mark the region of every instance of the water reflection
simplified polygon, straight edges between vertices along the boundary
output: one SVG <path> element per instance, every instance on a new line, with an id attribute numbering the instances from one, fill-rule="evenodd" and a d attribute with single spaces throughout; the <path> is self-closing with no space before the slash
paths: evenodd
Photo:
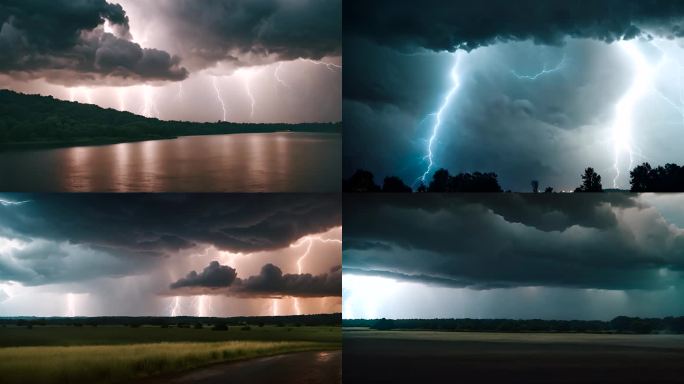
<path id="1" fill-rule="evenodd" d="M 178 139 L 99 146 L 8 152 L 0 153 L 0 191 L 57 191 L 80 192 L 102 191 L 125 192 L 135 191 L 158 192 L 339 192 L 341 176 L 341 136 L 336 134 L 298 133 L 272 133 L 184 137 Z"/>

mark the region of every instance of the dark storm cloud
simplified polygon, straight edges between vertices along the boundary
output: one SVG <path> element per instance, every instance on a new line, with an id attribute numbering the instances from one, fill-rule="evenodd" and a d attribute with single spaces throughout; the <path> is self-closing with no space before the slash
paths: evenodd
<path id="1" fill-rule="evenodd" d="M 130 40 L 128 17 L 120 5 L 101 0 L 72 1 L 68 0 L 39 0 L 23 1 L 13 0 L 0 3 L 0 50 L 3 54 L 0 58 L 0 72 L 13 75 L 18 78 L 46 78 L 51 81 L 61 83 L 100 81 L 116 82 L 154 80 L 181 80 L 187 77 L 187 71 L 180 66 L 180 59 L 160 50 L 143 48 Z M 117 34 L 105 33 L 103 27 L 107 20 Z"/>
<path id="2" fill-rule="evenodd" d="M 178 280 L 170 285 L 171 290 L 185 287 L 194 287 L 217 288 L 228 287 L 235 281 L 237 274 L 234 268 L 220 265 L 218 261 L 212 261 L 200 274 L 195 271 L 192 271 L 185 277 Z"/>
<path id="3" fill-rule="evenodd" d="M 279 296 L 312 297 L 341 296 L 342 277 L 342 271 L 341 266 L 334 267 L 328 273 L 319 275 L 303 274 L 283 274 L 280 268 L 272 264 L 267 264 L 262 267 L 260 274 L 256 276 L 252 276 L 242 281 L 235 289 L 238 295 L 242 295 L 260 297 Z"/>
<path id="4" fill-rule="evenodd" d="M 332 195 L 251 195 L 247 194 L 151 195 L 25 195 L 32 202 L 16 207 L 1 207 L 4 211 L 0 221 L 4 228 L 21 235 L 57 240 L 67 240 L 73 243 L 107 246 L 160 253 L 187 248 L 197 243 L 210 243 L 220 249 L 235 252 L 254 252 L 281 248 L 308 234 L 323 232 L 340 224 L 339 201 Z"/>
<path id="5" fill-rule="evenodd" d="M 656 210 L 643 204 L 638 197 L 626 195 L 558 196 L 551 197 L 506 195 L 457 196 L 345 196 L 345 220 L 344 265 L 347 272 L 377 275 L 441 285 L 485 289 L 497 287 L 540 286 L 611 289 L 651 289 L 666 288 L 679 279 L 684 268 L 684 232 L 667 224 Z"/>
<path id="6" fill-rule="evenodd" d="M 587 38 L 610 42 L 624 38 L 629 39 L 643 34 L 644 30 L 666 37 L 678 37 L 683 35 L 684 2 L 676 0 L 581 0 L 577 1 L 557 0 L 531 0 L 511 1 L 507 0 L 459 1 L 430 0 L 424 1 L 403 1 L 383 0 L 375 1 L 353 0 L 344 2 L 345 33 L 364 36 L 381 44 L 409 50 L 421 47 L 435 51 L 461 49 L 472 49 L 501 42 L 530 40 L 540 44 L 560 45 L 566 37 Z"/>
<path id="7" fill-rule="evenodd" d="M 291 60 L 299 58 L 319 59 L 325 56 L 339 56 L 341 52 L 341 0 L 211 0 L 198 2 L 193 0 L 180 0 L 172 2 L 151 1 L 142 6 L 154 15 L 159 14 L 163 23 L 167 25 L 176 43 L 176 48 L 193 67 L 201 68 L 213 66 L 216 62 L 227 61 L 236 66 L 249 66 L 281 60 Z"/>
<path id="8" fill-rule="evenodd" d="M 82 272 L 85 277 L 111 269 L 117 274 L 134 267 L 136 263 L 125 263 L 125 259 L 136 259 L 143 264 L 156 257 L 170 255 L 197 245 L 211 245 L 221 250 L 246 253 L 280 249 L 288 246 L 305 235 L 324 232 L 341 224 L 339 200 L 335 195 L 281 195 L 201 194 L 197 195 L 79 194 L 52 195 L 6 195 L 3 199 L 14 201 L 31 200 L 23 205 L 0 205 L 0 235 L 27 242 L 30 246 L 6 260 L 0 254 L 0 270 L 5 261 L 8 271 L 0 271 L 0 275 L 11 274 L 14 280 L 30 283 L 45 283 L 55 279 L 62 280 L 79 276 L 59 276 L 64 257 L 49 258 L 65 247 L 78 247 L 79 253 L 86 249 L 110 256 L 90 259 L 111 260 L 105 265 Z M 23 258 L 43 258 L 42 262 L 29 263 L 33 267 L 17 269 L 12 257 L 21 256 L 21 252 L 30 252 Z M 69 248 L 66 253 L 73 256 L 76 251 Z M 79 272 L 78 265 L 71 265 Z M 51 249 L 39 249 L 38 245 Z"/>
<path id="9" fill-rule="evenodd" d="M 174 295 L 186 293 L 190 295 L 205 294 L 224 294 L 229 296 L 250 297 L 278 297 L 282 296 L 303 297 L 328 297 L 341 295 L 342 273 L 341 265 L 334 267 L 327 273 L 318 275 L 304 274 L 283 274 L 280 268 L 270 263 L 263 266 L 259 275 L 243 279 L 236 278 L 235 270 L 227 266 L 222 266 L 216 261 L 212 261 L 209 266 L 205 268 L 203 272 L 199 274 L 194 271 L 190 272 L 187 276 L 170 285 Z"/>

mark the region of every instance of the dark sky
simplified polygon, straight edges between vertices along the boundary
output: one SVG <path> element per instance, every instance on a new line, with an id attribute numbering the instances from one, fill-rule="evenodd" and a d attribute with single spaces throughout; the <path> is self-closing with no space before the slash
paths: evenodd
<path id="1" fill-rule="evenodd" d="M 617 315 L 659 316 L 684 315 L 684 195 L 646 195 L 604 194 L 583 196 L 573 195 L 481 195 L 345 196 L 344 271 L 344 317 L 476 317 L 609 319 Z"/>
<path id="2" fill-rule="evenodd" d="M 680 149 L 684 143 L 684 104 L 680 96 L 684 90 L 680 74 L 684 61 L 681 36 L 684 32 L 684 3 L 671 0 L 639 1 L 608 0 L 594 1 L 450 1 L 400 2 L 380 1 L 344 1 L 344 38 L 346 73 L 344 79 L 343 116 L 345 123 L 345 175 L 361 167 L 373 171 L 380 182 L 386 175 L 397 175 L 410 184 L 423 175 L 429 165 L 428 148 L 430 139 L 436 130 L 432 148 L 434 164 L 430 171 L 443 167 L 455 172 L 493 171 L 499 174 L 503 188 L 527 192 L 532 179 L 558 190 L 571 190 L 579 184 L 579 175 L 586 166 L 593 166 L 603 177 L 605 187 L 627 187 L 630 164 L 684 162 L 684 155 Z"/>
<path id="3" fill-rule="evenodd" d="M 23 1 L 9 0 L 0 4 L 0 73 L 0 87 L 31 93 L 49 94 L 62 99 L 94 104 L 159 118 L 204 121 L 226 120 L 256 122 L 340 121 L 341 115 L 341 6 L 339 0 L 180 0 L 176 1 L 90 0 L 45 0 Z"/>
<path id="4" fill-rule="evenodd" d="M 0 197 L 0 315 L 165 315 L 176 314 L 199 315 L 284 314 L 340 311 L 341 217 L 339 197 L 331 195 L 220 195 L 56 194 L 5 194 Z"/>

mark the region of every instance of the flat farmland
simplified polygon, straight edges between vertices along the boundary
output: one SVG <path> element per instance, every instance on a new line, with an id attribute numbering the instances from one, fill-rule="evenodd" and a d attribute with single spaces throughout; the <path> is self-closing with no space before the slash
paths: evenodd
<path id="1" fill-rule="evenodd" d="M 618 335 L 596 334 L 437 332 L 429 331 L 378 331 L 344 328 L 343 336 L 344 383 L 407 383 L 432 382 L 490 383 L 684 383 L 684 336 L 664 335 Z"/>

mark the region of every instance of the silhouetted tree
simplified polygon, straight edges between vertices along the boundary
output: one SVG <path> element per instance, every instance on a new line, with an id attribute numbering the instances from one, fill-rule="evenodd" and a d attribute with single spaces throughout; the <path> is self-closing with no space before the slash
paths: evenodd
<path id="1" fill-rule="evenodd" d="M 425 185 L 421 182 L 417 189 L 415 190 L 419 193 L 423 193 L 427 192 L 427 189 Z"/>
<path id="2" fill-rule="evenodd" d="M 554 192 L 554 188 L 552 187 L 547 187 L 544 192 L 545 193 L 549 194 Z"/>
<path id="3" fill-rule="evenodd" d="M 470 193 L 474 192 L 491 193 L 499 193 L 503 191 L 498 182 L 498 175 L 494 173 L 484 173 L 476 172 L 472 174 L 468 173 L 462 173 L 451 178 L 449 182 L 449 192 L 463 192 Z"/>
<path id="4" fill-rule="evenodd" d="M 584 174 L 581 176 L 582 180 L 582 184 L 580 187 L 576 188 L 575 192 L 603 192 L 601 181 L 601 176 L 595 172 L 594 168 L 588 167 L 590 168 L 586 168 Z"/>
<path id="5" fill-rule="evenodd" d="M 371 172 L 364 170 L 359 169 L 348 179 L 343 182 L 343 192 L 361 193 L 376 192 L 380 192 L 380 187 L 374 183 L 374 176 Z"/>
<path id="6" fill-rule="evenodd" d="M 442 168 L 438 170 L 434 173 L 431 181 L 428 188 L 428 192 L 443 193 L 448 192 L 449 182 L 450 176 L 448 170 Z"/>
<path id="7" fill-rule="evenodd" d="M 539 181 L 535 180 L 532 180 L 531 182 L 532 192 L 536 194 L 537 193 L 539 193 Z"/>
<path id="8" fill-rule="evenodd" d="M 383 183 L 382 192 L 391 193 L 413 193 L 412 189 L 408 186 L 399 178 L 394 176 L 390 176 L 385 178 Z"/>
<path id="9" fill-rule="evenodd" d="M 684 168 L 674 164 L 667 164 L 653 169 L 649 163 L 645 163 L 634 168 L 630 173 L 631 192 L 684 192 Z"/>
<path id="10" fill-rule="evenodd" d="M 442 193 L 447 192 L 451 193 L 474 192 L 503 192 L 498 182 L 498 176 L 494 173 L 484 173 L 476 172 L 472 174 L 468 173 L 462 173 L 451 177 L 446 169 L 440 169 L 434 174 L 427 192 L 435 192 Z"/>

